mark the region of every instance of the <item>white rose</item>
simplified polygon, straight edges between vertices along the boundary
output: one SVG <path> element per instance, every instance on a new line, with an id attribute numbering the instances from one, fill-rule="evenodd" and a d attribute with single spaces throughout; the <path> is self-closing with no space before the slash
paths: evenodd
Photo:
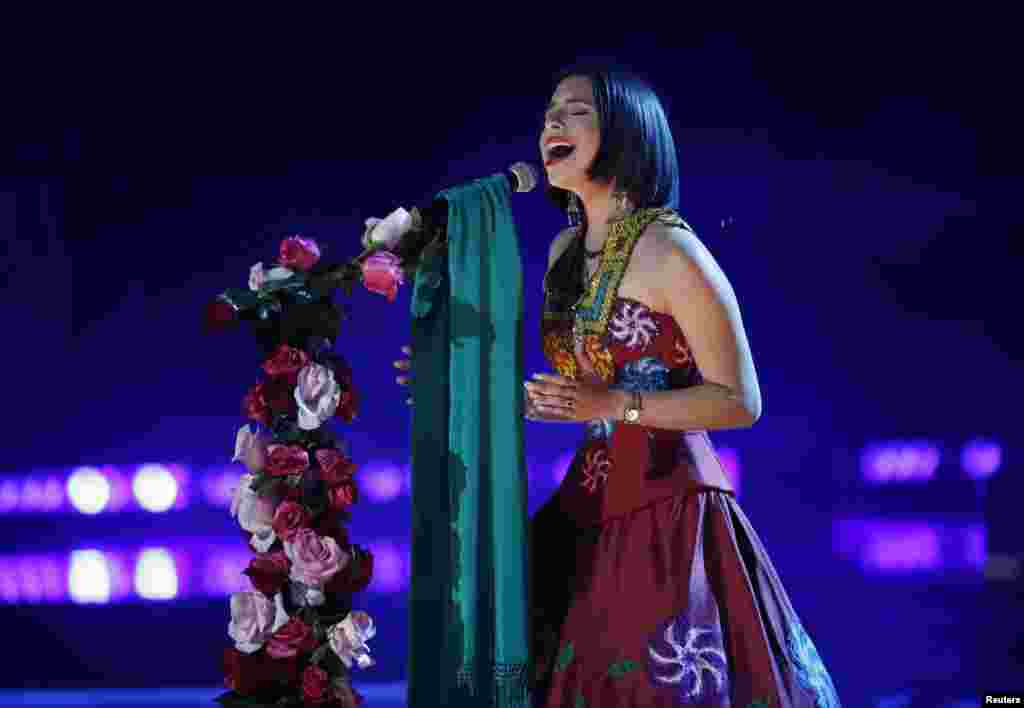
<path id="1" fill-rule="evenodd" d="M 237 518 L 241 527 L 246 531 L 253 534 L 251 541 L 253 548 L 259 552 L 267 552 L 276 540 L 272 525 L 276 503 L 274 497 L 260 497 L 250 486 L 255 477 L 250 474 L 245 474 L 240 478 L 239 485 L 234 490 L 230 511 L 232 517 Z"/>
<path id="2" fill-rule="evenodd" d="M 231 620 L 228 629 L 228 634 L 235 643 L 237 650 L 250 655 L 261 648 L 273 632 L 276 613 L 275 605 L 260 592 L 249 591 L 232 594 L 230 601 Z"/>
<path id="3" fill-rule="evenodd" d="M 372 619 L 367 613 L 360 611 L 353 611 L 341 622 L 330 628 L 327 633 L 329 643 L 332 649 L 347 668 L 351 668 L 353 661 L 357 663 L 360 669 L 364 669 L 375 664 L 374 660 L 369 656 L 369 648 L 365 643 L 375 635 L 375 627 Z"/>
<path id="4" fill-rule="evenodd" d="M 368 249 L 372 243 L 390 250 L 395 247 L 412 228 L 412 215 L 400 206 L 383 220 L 372 217 L 365 220 L 366 229 L 363 238 L 363 246 Z"/>
<path id="5" fill-rule="evenodd" d="M 293 394 L 298 405 L 298 426 L 305 430 L 315 430 L 335 414 L 341 397 L 341 386 L 335 381 L 333 369 L 312 362 L 299 372 L 297 385 Z"/>

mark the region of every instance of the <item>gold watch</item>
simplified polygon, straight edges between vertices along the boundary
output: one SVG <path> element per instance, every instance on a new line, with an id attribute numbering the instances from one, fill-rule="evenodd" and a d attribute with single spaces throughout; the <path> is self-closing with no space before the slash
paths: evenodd
<path id="1" fill-rule="evenodd" d="M 642 410 L 642 399 L 638 391 L 632 391 L 632 402 L 626 406 L 623 417 L 624 421 L 630 423 L 634 423 L 637 421 Z"/>

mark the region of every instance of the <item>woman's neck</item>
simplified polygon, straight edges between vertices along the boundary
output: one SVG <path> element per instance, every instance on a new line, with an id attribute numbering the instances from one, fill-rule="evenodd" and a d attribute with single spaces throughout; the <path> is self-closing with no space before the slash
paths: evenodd
<path id="1" fill-rule="evenodd" d="M 603 245 L 609 232 L 611 223 L 622 218 L 632 210 L 628 202 L 624 202 L 611 186 L 595 185 L 589 193 L 585 192 L 582 196 L 583 209 L 586 219 L 586 239 L 585 243 L 588 250 L 597 252 Z"/>

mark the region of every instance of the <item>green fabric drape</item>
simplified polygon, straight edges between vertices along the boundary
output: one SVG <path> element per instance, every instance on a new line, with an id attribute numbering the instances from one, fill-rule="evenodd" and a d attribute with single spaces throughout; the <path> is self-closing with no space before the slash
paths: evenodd
<path id="1" fill-rule="evenodd" d="M 517 232 L 509 208 L 509 186 L 501 174 L 439 193 L 448 201 L 447 248 L 426 259 L 416 274 L 412 301 L 413 393 L 412 454 L 412 575 L 410 593 L 408 704 L 411 708 L 486 706 L 525 708 L 531 703 L 527 685 L 527 484 L 523 445 L 522 274 Z"/>

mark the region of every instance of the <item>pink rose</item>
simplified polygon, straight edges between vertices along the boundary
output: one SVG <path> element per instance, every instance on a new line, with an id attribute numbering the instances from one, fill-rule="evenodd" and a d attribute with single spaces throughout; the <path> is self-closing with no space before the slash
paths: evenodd
<path id="1" fill-rule="evenodd" d="M 231 619 L 228 629 L 228 634 L 235 642 L 236 647 L 241 653 L 251 654 L 261 648 L 275 630 L 275 618 L 277 618 L 277 610 L 274 603 L 261 593 L 250 591 L 232 594 L 230 601 Z"/>
<path id="2" fill-rule="evenodd" d="M 298 445 L 290 445 L 272 444 L 267 446 L 266 470 L 273 476 L 285 476 L 305 471 L 309 465 L 309 459 L 308 452 L 302 447 Z"/>
<path id="3" fill-rule="evenodd" d="M 315 430 L 334 415 L 340 399 L 341 389 L 335 379 L 333 369 L 316 363 L 310 363 L 299 372 L 297 385 L 294 391 L 294 398 L 298 406 L 298 426 L 305 430 Z"/>
<path id="4" fill-rule="evenodd" d="M 271 635 L 266 644 L 266 653 L 275 658 L 287 658 L 295 656 L 300 652 L 311 651 L 316 648 L 316 639 L 312 628 L 296 616 L 291 618 Z"/>
<path id="5" fill-rule="evenodd" d="M 361 670 L 376 664 L 369 654 L 369 647 L 365 643 L 375 635 L 375 627 L 372 619 L 367 613 L 360 611 L 353 611 L 342 621 L 329 629 L 327 635 L 330 646 L 347 668 L 351 669 L 354 660 Z"/>
<path id="6" fill-rule="evenodd" d="M 302 528 L 307 527 L 310 521 L 310 515 L 305 506 L 291 501 L 284 501 L 277 508 L 273 518 L 273 528 L 277 536 L 286 542 L 291 541 L 296 533 Z"/>
<path id="7" fill-rule="evenodd" d="M 315 705 L 324 703 L 331 699 L 331 695 L 329 677 L 327 672 L 315 665 L 309 664 L 305 670 L 302 677 L 302 686 L 303 698 L 305 703 Z"/>
<path id="8" fill-rule="evenodd" d="M 350 558 L 349 554 L 341 549 L 337 542 L 332 537 L 319 537 L 313 529 L 304 528 L 297 531 L 289 542 L 284 542 L 284 549 L 287 556 L 292 563 L 290 578 L 309 586 L 319 588 L 346 565 Z"/>
<path id="9" fill-rule="evenodd" d="M 288 579 L 290 568 L 290 563 L 283 551 L 277 551 L 270 553 L 263 553 L 252 559 L 247 569 L 243 572 L 250 580 L 256 590 L 266 595 L 273 595 L 281 591 Z"/>
<path id="10" fill-rule="evenodd" d="M 309 363 L 309 357 L 305 351 L 282 344 L 263 364 L 264 371 L 269 375 L 275 377 L 285 377 L 291 386 L 295 386 L 298 378 L 298 372 Z"/>
<path id="11" fill-rule="evenodd" d="M 306 271 L 313 267 L 319 261 L 321 254 L 319 247 L 315 241 L 299 236 L 295 236 L 282 240 L 279 251 L 279 262 L 286 267 Z"/>
<path id="12" fill-rule="evenodd" d="M 329 488 L 336 486 L 351 479 L 358 466 L 336 449 L 323 448 L 316 451 L 315 456 L 320 466 L 322 479 Z"/>
<path id="13" fill-rule="evenodd" d="M 275 541 L 276 536 L 272 526 L 276 501 L 273 497 L 260 496 L 250 487 L 255 477 L 250 474 L 245 474 L 240 478 L 239 485 L 234 490 L 230 510 L 231 516 L 238 519 L 240 526 L 247 532 L 252 534 L 251 543 L 254 549 L 260 552 L 267 552 Z"/>
<path id="14" fill-rule="evenodd" d="M 364 260 L 362 264 L 362 274 L 364 285 L 369 291 L 386 296 L 390 302 L 394 301 L 398 291 L 398 287 L 404 283 L 404 276 L 398 257 L 387 251 L 377 251 Z"/>

